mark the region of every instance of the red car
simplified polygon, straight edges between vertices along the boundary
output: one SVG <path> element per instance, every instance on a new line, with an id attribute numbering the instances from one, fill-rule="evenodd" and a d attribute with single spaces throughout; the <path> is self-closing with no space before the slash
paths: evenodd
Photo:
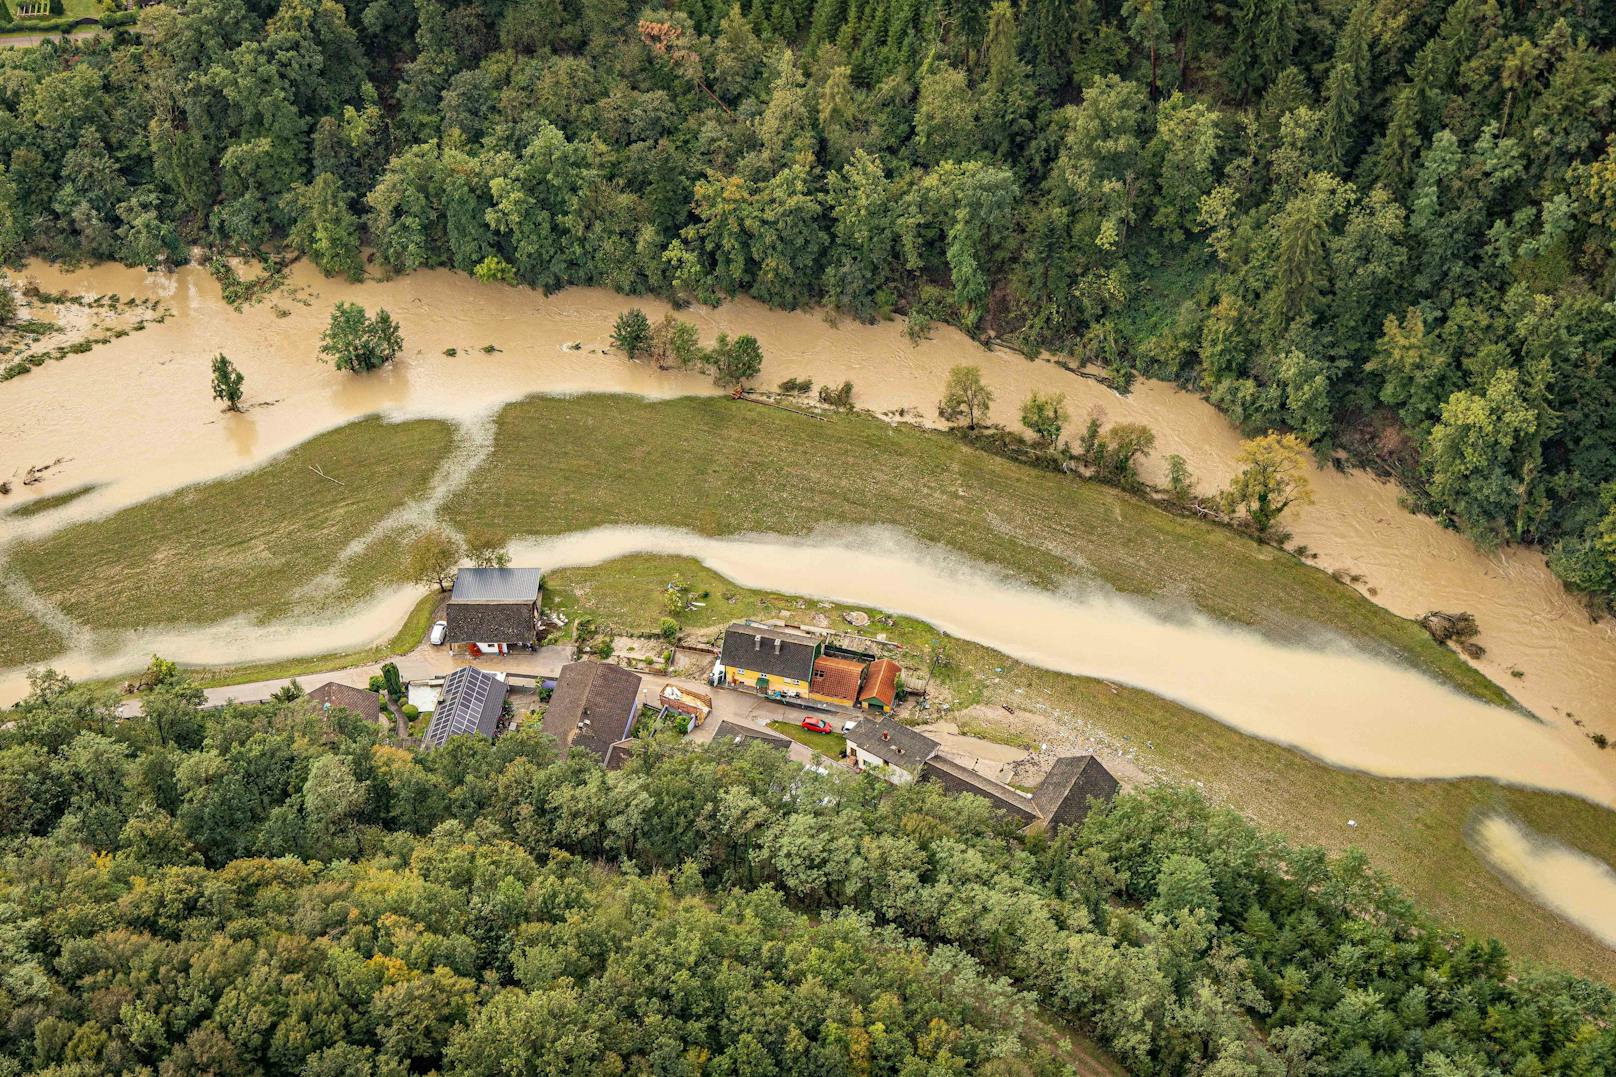
<path id="1" fill-rule="evenodd" d="M 834 731 L 831 724 L 827 719 L 816 717 L 805 717 L 801 722 L 801 727 L 805 730 L 817 733 L 828 734 Z"/>

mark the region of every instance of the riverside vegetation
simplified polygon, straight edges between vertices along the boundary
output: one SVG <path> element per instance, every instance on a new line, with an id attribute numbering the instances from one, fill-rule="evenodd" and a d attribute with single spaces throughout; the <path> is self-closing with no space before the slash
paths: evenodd
<path id="1" fill-rule="evenodd" d="M 933 320 L 1102 364 L 1122 386 L 1138 371 L 1198 387 L 1244 427 L 1289 429 L 1321 452 L 1341 446 L 1400 474 L 1418 502 L 1485 542 L 1526 539 L 1548 545 L 1561 578 L 1598 599 L 1616 594 L 1616 383 L 1612 363 L 1616 146 L 1610 142 L 1616 15 L 1609 4 L 1280 0 L 1158 2 L 798 0 L 635 9 L 620 0 L 209 1 L 143 10 L 138 31 L 6 52 L 1 94 L 0 258 L 31 252 L 160 266 L 185 258 L 192 242 L 249 253 L 281 244 L 339 275 L 364 273 L 366 244 L 390 272 L 435 265 L 546 290 L 579 283 L 709 301 L 744 291 L 782 308 L 822 303 L 861 318 L 904 312 L 918 334 Z"/>
<path id="2" fill-rule="evenodd" d="M 4 1054 L 19 1073 L 111 1069 L 328 1074 L 607 1072 L 966 1073 L 1134 1072 L 1238 1077 L 1335 1072 L 1454 1075 L 1606 1072 L 1616 1061 L 1616 997 L 1603 985 L 1513 966 L 1504 948 L 1449 935 L 1350 854 L 1339 858 L 1282 842 L 1177 787 L 1124 796 L 1058 836 L 1014 837 L 983 801 L 846 774 L 815 776 L 771 749 L 650 744 L 624 771 L 608 773 L 582 755 L 559 760 L 548 737 L 524 727 L 493 743 L 466 736 L 425 755 L 400 752 L 357 717 L 292 701 L 204 712 L 182 676 L 152 689 L 142 718 L 116 720 L 109 697 L 45 673 L 0 733 L 0 944 L 6 952 Z M 1097 1056 L 1078 1032 L 1092 1036 L 1116 1061 Z"/>

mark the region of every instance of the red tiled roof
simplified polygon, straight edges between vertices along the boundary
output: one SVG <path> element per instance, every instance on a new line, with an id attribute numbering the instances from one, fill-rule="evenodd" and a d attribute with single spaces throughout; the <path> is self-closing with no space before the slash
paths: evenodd
<path id="1" fill-rule="evenodd" d="M 813 693 L 830 698 L 853 702 L 857 699 L 865 668 L 864 664 L 852 659 L 830 656 L 821 656 L 814 661 L 810 689 Z"/>
<path id="2" fill-rule="evenodd" d="M 902 668 L 895 662 L 889 659 L 878 659 L 868 665 L 864 686 L 859 695 L 860 702 L 875 698 L 889 709 L 894 706 L 897 680 Z"/>

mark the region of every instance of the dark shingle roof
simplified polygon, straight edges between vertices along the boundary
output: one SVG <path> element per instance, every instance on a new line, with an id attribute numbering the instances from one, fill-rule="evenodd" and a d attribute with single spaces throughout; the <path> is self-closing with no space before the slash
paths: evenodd
<path id="1" fill-rule="evenodd" d="M 530 644 L 536 640 L 535 618 L 531 603 L 459 602 L 451 600 L 446 611 L 446 642 L 451 644 L 464 643 L 481 643 Z"/>
<path id="2" fill-rule="evenodd" d="M 722 665 L 756 671 L 771 676 L 788 677 L 808 682 L 820 642 L 813 636 L 789 630 L 765 626 L 737 623 L 729 626 L 724 637 L 721 657 Z"/>
<path id="3" fill-rule="evenodd" d="M 982 797 L 995 807 L 1025 822 L 1030 822 L 1038 817 L 1031 798 L 975 772 L 963 764 L 940 754 L 935 754 L 925 763 L 922 774 L 925 778 L 936 781 L 952 794 L 969 794 Z"/>
<path id="4" fill-rule="evenodd" d="M 1119 788 L 1119 783 L 1094 756 L 1085 754 L 1057 759 L 1047 776 L 1034 793 L 1034 806 L 1047 825 L 1052 829 L 1081 823 L 1088 813 L 1090 799 L 1110 800 Z"/>
<path id="5" fill-rule="evenodd" d="M 883 718 L 878 721 L 861 721 L 847 735 L 847 740 L 861 750 L 910 773 L 918 773 L 923 765 L 938 748 L 938 743 L 919 731 L 909 728 L 890 718 Z"/>
<path id="6" fill-rule="evenodd" d="M 440 747 L 452 736 L 475 734 L 492 739 L 496 733 L 507 690 L 505 683 L 486 671 L 473 667 L 461 667 L 451 672 L 445 679 L 443 698 L 436 709 L 423 740 L 423 747 Z"/>
<path id="7" fill-rule="evenodd" d="M 328 682 L 309 692 L 306 697 L 311 701 L 325 708 L 344 708 L 372 722 L 379 721 L 380 703 L 376 693 L 335 682 Z"/>
<path id="8" fill-rule="evenodd" d="M 590 660 L 571 663 L 563 667 L 542 722 L 542 730 L 555 738 L 563 751 L 573 747 L 584 748 L 604 761 L 612 744 L 625 737 L 638 702 L 641 680 L 639 676 L 617 665 Z"/>
<path id="9" fill-rule="evenodd" d="M 713 744 L 743 744 L 755 741 L 774 747 L 789 751 L 792 741 L 788 738 L 771 731 L 723 720 L 715 728 L 712 740 Z"/>
<path id="10" fill-rule="evenodd" d="M 532 603 L 538 600 L 542 582 L 542 571 L 536 568 L 489 568 L 472 567 L 459 569 L 451 596 L 453 602 L 497 602 L 506 603 L 519 602 Z"/>

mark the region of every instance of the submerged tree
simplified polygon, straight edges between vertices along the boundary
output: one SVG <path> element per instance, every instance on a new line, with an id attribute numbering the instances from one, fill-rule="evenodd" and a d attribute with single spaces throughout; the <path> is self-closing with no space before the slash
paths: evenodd
<path id="1" fill-rule="evenodd" d="M 733 339 L 724 334 L 720 334 L 713 348 L 708 352 L 707 361 L 712 371 L 715 384 L 724 387 L 741 386 L 760 372 L 763 358 L 761 346 L 754 336 L 743 334 Z"/>
<path id="2" fill-rule="evenodd" d="M 642 310 L 636 307 L 622 313 L 617 317 L 611 339 L 613 345 L 625 353 L 630 360 L 636 360 L 651 344 L 652 330 L 649 320 Z"/>
<path id="3" fill-rule="evenodd" d="M 228 357 L 221 353 L 213 358 L 211 368 L 212 375 L 211 384 L 213 398 L 224 402 L 228 410 L 237 412 L 241 410 L 240 404 L 243 396 L 244 375 L 235 366 Z"/>
<path id="4" fill-rule="evenodd" d="M 322 335 L 320 350 L 338 370 L 365 372 L 379 368 L 397 357 L 403 345 L 399 327 L 384 308 L 373 317 L 368 317 L 365 308 L 357 304 L 339 301 L 333 311 L 327 328 Z"/>
<path id="5" fill-rule="evenodd" d="M 1312 503 L 1312 493 L 1307 473 L 1310 463 L 1308 447 L 1295 435 L 1273 433 L 1244 442 L 1238 459 L 1243 466 L 1224 495 L 1227 511 L 1244 511 L 1259 536 L 1267 536 L 1284 511 L 1293 505 Z"/>
<path id="6" fill-rule="evenodd" d="M 986 418 L 994 396 L 993 392 L 984 384 L 979 366 L 961 365 L 951 368 L 938 409 L 939 417 L 949 422 L 957 422 L 964 419 L 968 428 L 974 430 L 978 422 Z"/>
<path id="7" fill-rule="evenodd" d="M 1034 390 L 1023 404 L 1021 411 L 1021 423 L 1033 433 L 1040 444 L 1046 447 L 1053 447 L 1058 442 L 1069 416 L 1065 406 L 1065 396 L 1061 393 L 1045 393 Z"/>

